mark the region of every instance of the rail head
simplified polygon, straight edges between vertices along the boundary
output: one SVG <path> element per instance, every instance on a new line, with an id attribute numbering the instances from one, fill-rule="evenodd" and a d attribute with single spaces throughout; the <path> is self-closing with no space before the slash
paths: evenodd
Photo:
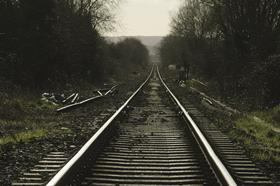
<path id="1" fill-rule="evenodd" d="M 217 155 L 206 138 L 201 131 L 197 125 L 193 120 L 186 110 L 164 82 L 159 71 L 158 67 L 156 67 L 157 73 L 160 80 L 163 85 L 173 100 L 177 105 L 180 109 L 183 115 L 187 120 L 191 126 L 192 129 L 194 133 L 197 138 L 195 139 L 199 140 L 199 144 L 201 145 L 205 155 L 206 155 L 212 166 L 214 166 L 216 172 L 217 170 L 219 178 L 223 185 L 236 186 L 237 186 L 237 184 L 227 169 Z"/>
<path id="2" fill-rule="evenodd" d="M 110 125 L 120 114 L 134 97 L 135 97 L 148 81 L 152 75 L 152 74 L 154 70 L 154 66 L 153 66 L 151 71 L 147 78 L 146 79 L 140 86 L 126 101 L 102 126 L 86 143 L 74 156 L 74 157 L 70 159 L 66 165 L 47 183 L 47 186 L 65 185 L 63 183 L 66 178 L 70 173 L 75 165 L 79 163 L 79 162 L 82 158 L 92 146 L 95 142 Z"/>

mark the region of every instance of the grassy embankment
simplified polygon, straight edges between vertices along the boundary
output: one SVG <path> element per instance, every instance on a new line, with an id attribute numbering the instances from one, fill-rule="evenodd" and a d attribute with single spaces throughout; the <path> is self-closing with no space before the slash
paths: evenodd
<path id="1" fill-rule="evenodd" d="M 35 138 L 39 138 L 60 133 L 67 134 L 73 132 L 64 124 L 68 122 L 63 115 L 56 115 L 55 110 L 60 106 L 52 103 L 46 102 L 41 100 L 41 94 L 45 90 L 32 90 L 18 86 L 14 85 L 13 83 L 2 80 L 0 85 L 0 150 L 2 145 L 28 141 Z M 94 85 L 83 82 L 76 82 L 76 83 L 59 86 L 50 89 L 54 92 L 59 93 L 65 93 L 65 95 L 69 95 L 77 91 L 82 95 L 86 97 L 93 94 L 92 90 L 97 89 Z"/>
<path id="2" fill-rule="evenodd" d="M 220 119 L 214 120 L 222 123 L 219 125 L 224 125 L 227 123 L 231 123 L 233 127 L 229 127 L 228 134 L 236 141 L 244 146 L 249 154 L 257 161 L 264 161 L 275 162 L 280 163 L 280 105 L 274 107 L 269 109 L 263 110 L 254 110 L 242 107 L 242 106 L 246 104 L 246 100 L 242 100 L 242 103 L 236 103 L 234 107 L 241 110 L 241 114 L 234 117 L 233 116 L 234 120 L 229 121 L 219 120 Z M 215 87 L 209 83 L 208 86 L 202 86 L 198 81 L 190 80 L 189 85 L 205 93 L 210 96 L 219 97 L 218 93 L 214 91 Z"/>
<path id="3" fill-rule="evenodd" d="M 33 138 L 42 137 L 46 135 L 51 132 L 57 132 L 58 128 L 57 129 L 56 117 L 53 111 L 57 106 L 40 100 L 40 95 L 38 94 L 23 90 L 15 92 L 8 90 L 8 91 L 0 93 L 0 146 L 9 143 L 24 142 Z"/>
<path id="4" fill-rule="evenodd" d="M 238 141 L 244 144 L 244 146 L 248 148 L 252 157 L 253 157 L 257 160 L 279 162 L 280 164 L 280 155 L 279 157 L 280 151 L 280 106 L 277 106 L 271 109 L 259 111 L 255 111 L 247 113 L 243 116 L 239 117 L 235 122 L 236 130 L 232 130 L 230 133 L 231 136 Z"/>

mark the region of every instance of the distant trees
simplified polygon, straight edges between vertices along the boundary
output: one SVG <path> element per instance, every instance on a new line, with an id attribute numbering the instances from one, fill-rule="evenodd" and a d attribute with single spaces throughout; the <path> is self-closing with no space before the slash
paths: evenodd
<path id="1" fill-rule="evenodd" d="M 160 50 L 163 63 L 190 63 L 192 68 L 192 72 L 207 79 L 211 79 L 218 82 L 221 91 L 226 96 L 245 97 L 249 97 L 255 105 L 272 105 L 280 102 L 279 97 L 274 94 L 280 95 L 280 88 L 275 88 L 274 84 L 275 80 L 280 81 L 279 46 L 280 36 L 280 2 L 276 0 L 205 0 L 186 0 L 180 8 L 176 16 L 174 16 L 171 24 L 172 30 L 169 36 L 163 41 Z M 274 74 L 273 78 L 270 74 L 271 69 Z M 177 59 L 183 55 L 183 59 Z M 277 68 L 278 73 L 274 73 Z M 169 54 L 165 53 L 169 50 Z"/>
<path id="2" fill-rule="evenodd" d="M 140 68 L 144 69 L 148 66 L 149 58 L 149 52 L 147 48 L 137 39 L 133 38 L 127 38 L 123 40 L 122 40 L 117 43 L 111 43 L 108 48 L 109 52 L 110 55 L 111 53 L 111 58 L 109 59 L 110 63 L 106 63 L 106 69 L 110 72 L 108 73 L 113 74 L 124 69 L 128 70 L 135 71 Z"/>
<path id="3" fill-rule="evenodd" d="M 147 48 L 138 40 L 133 38 L 128 38 L 116 44 L 115 49 L 117 51 L 115 51 L 117 59 L 122 60 L 125 65 L 134 64 L 135 64 L 142 67 L 146 67 L 149 55 Z"/>

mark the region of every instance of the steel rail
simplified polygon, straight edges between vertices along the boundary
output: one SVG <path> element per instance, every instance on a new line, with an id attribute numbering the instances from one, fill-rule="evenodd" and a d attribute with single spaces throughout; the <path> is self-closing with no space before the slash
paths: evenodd
<path id="1" fill-rule="evenodd" d="M 233 186 L 237 186 L 237 184 L 227 169 L 222 162 L 218 157 L 206 138 L 205 137 L 199 128 L 193 120 L 189 114 L 176 97 L 171 91 L 168 87 L 163 80 L 159 71 L 158 67 L 155 68 L 157 68 L 157 72 L 161 82 L 164 86 L 169 94 L 173 100 L 178 106 L 182 112 L 183 115 L 186 119 L 189 124 L 190 124 L 196 139 L 202 147 L 202 149 L 208 160 L 211 165 L 215 170 L 221 180 L 220 180 L 224 186 L 225 185 Z"/>
<path id="2" fill-rule="evenodd" d="M 72 159 L 70 159 L 68 163 L 47 183 L 47 186 L 65 185 L 65 183 L 70 180 L 67 180 L 68 177 L 75 168 L 83 158 L 88 151 L 92 150 L 93 147 L 95 143 L 100 137 L 104 132 L 120 114 L 127 106 L 130 101 L 135 97 L 148 81 L 153 73 L 154 69 L 154 65 L 151 71 L 147 78 L 140 86 L 129 98 L 103 125 L 86 143 L 76 154 Z"/>

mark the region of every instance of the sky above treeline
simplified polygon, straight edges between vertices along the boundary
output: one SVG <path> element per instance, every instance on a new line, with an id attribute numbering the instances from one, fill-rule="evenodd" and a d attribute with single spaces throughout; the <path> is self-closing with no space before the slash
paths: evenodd
<path id="1" fill-rule="evenodd" d="M 119 8 L 117 13 L 117 17 L 119 24 L 114 32 L 113 32 L 108 35 L 113 36 L 164 36 L 168 34 L 171 28 L 169 27 L 172 15 L 174 15 L 178 9 L 180 4 L 181 0 L 122 0 Z"/>

